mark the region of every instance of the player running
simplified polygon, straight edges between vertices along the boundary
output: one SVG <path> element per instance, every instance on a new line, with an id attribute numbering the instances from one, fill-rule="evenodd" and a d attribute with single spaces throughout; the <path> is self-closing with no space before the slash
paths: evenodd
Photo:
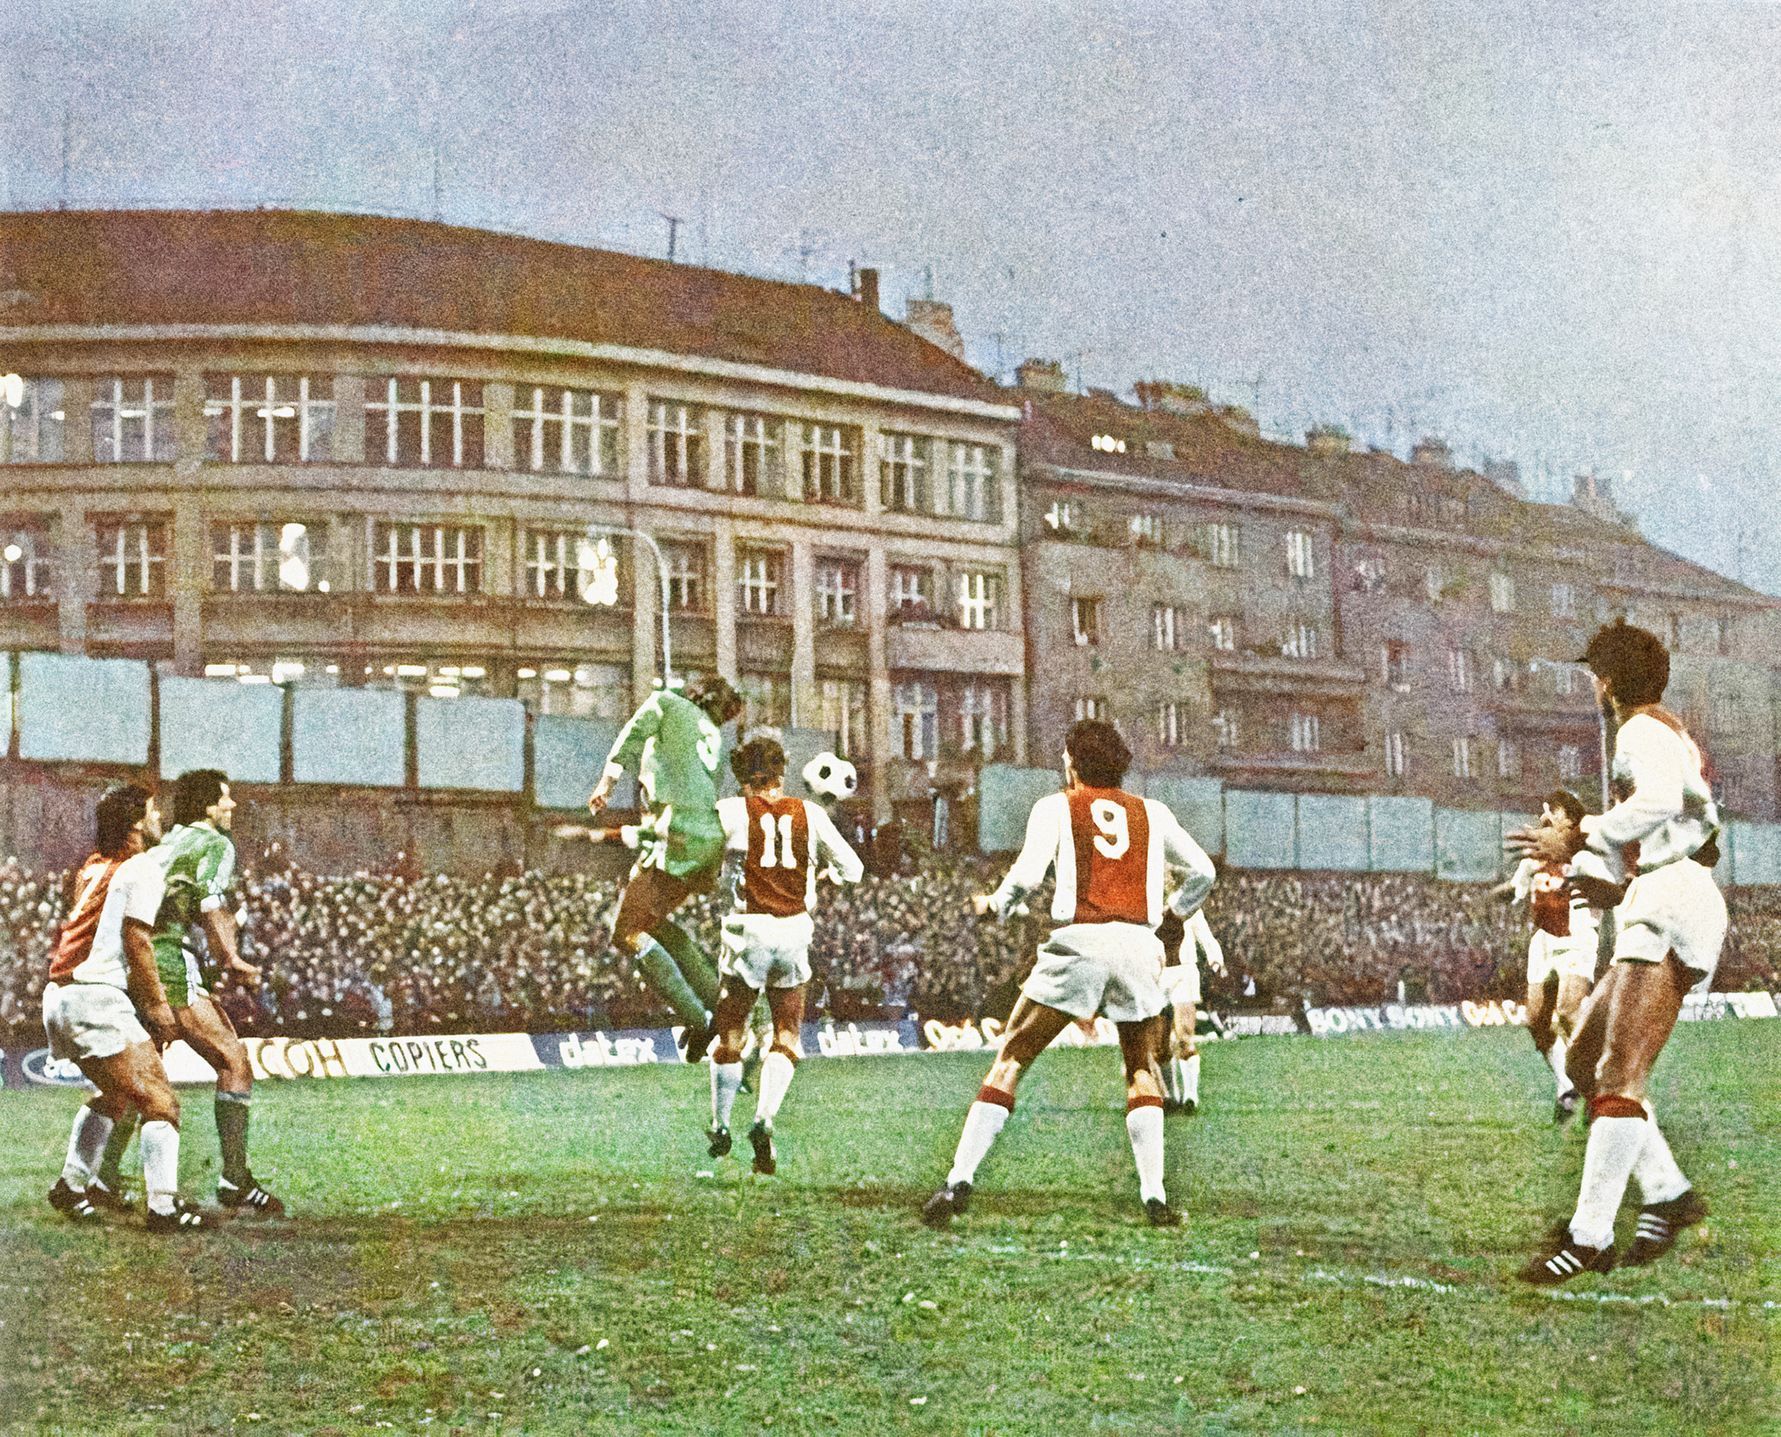
<path id="1" fill-rule="evenodd" d="M 1528 905 L 1534 931 L 1530 939 L 1527 963 L 1527 1022 L 1535 1046 L 1547 1062 L 1556 1080 L 1554 1120 L 1563 1123 L 1574 1113 L 1581 1099 L 1566 1071 L 1566 1057 L 1580 1007 L 1593 982 L 1598 953 L 1600 911 L 1573 885 L 1584 877 L 1618 890 L 1602 858 L 1585 849 L 1566 863 L 1543 863 L 1524 857 L 1508 881 L 1491 890 L 1493 895 L 1508 895 Z M 1575 831 L 1586 813 L 1578 796 L 1560 787 L 1542 799 L 1541 825 L 1559 831 Z"/>
<path id="2" fill-rule="evenodd" d="M 1625 796 L 1600 816 L 1585 816 L 1575 828 L 1542 825 L 1510 835 L 1518 849 L 1541 864 L 1566 862 L 1586 845 L 1604 858 L 1636 843 L 1636 871 L 1620 905 L 1612 965 L 1584 1006 L 1568 1055 L 1568 1070 L 1586 1098 L 1591 1121 L 1576 1210 L 1569 1223 L 1520 1273 L 1531 1284 L 1558 1284 L 1587 1271 L 1605 1272 L 1615 1264 L 1614 1221 L 1630 1178 L 1637 1181 L 1644 1202 L 1625 1264 L 1642 1266 L 1670 1250 L 1682 1229 L 1702 1220 L 1708 1211 L 1675 1161 L 1646 1099 L 1650 1070 L 1673 1029 L 1687 991 L 1710 984 L 1727 928 L 1727 907 L 1710 871 L 1718 856 L 1719 812 L 1705 775 L 1703 755 L 1679 719 L 1659 705 L 1669 678 L 1669 657 L 1659 638 L 1621 620 L 1596 631 L 1582 660 L 1595 674 L 1598 697 L 1619 721 L 1613 777 L 1627 786 Z"/>
<path id="3" fill-rule="evenodd" d="M 178 1198 L 179 1106 L 156 1047 L 174 1038 L 176 1022 L 157 971 L 151 929 L 164 895 L 163 871 L 145 847 L 160 837 L 161 819 L 152 797 L 133 785 L 114 785 L 103 794 L 95 810 L 96 850 L 78 871 L 69 915 L 60 932 L 42 1002 L 44 1026 L 53 1057 L 74 1063 L 99 1092 L 77 1112 L 62 1173 L 48 1195 L 51 1205 L 75 1221 L 92 1222 L 101 1216 L 88 1194 L 100 1156 L 118 1119 L 140 1112 L 148 1230 L 157 1234 L 198 1230 L 208 1225 L 203 1213 Z"/>
<path id="4" fill-rule="evenodd" d="M 1132 755 L 1115 728 L 1104 721 L 1086 720 L 1075 723 L 1065 740 L 1063 792 L 1040 798 L 1029 816 L 1023 849 L 997 891 L 973 899 L 975 910 L 1005 916 L 1055 868 L 1054 918 L 1060 924 L 1040 948 L 978 1097 L 970 1106 L 947 1181 L 923 1206 L 922 1221 L 939 1229 L 967 1207 L 976 1173 L 1013 1109 L 1017 1085 L 1032 1061 L 1071 1023 L 1105 1013 L 1117 1026 L 1127 1080 L 1127 1126 L 1147 1218 L 1155 1226 L 1177 1225 L 1181 1217 L 1167 1202 L 1164 1186 L 1163 1094 L 1159 1060 L 1163 1039 L 1162 945 L 1155 932 L 1164 908 L 1165 871 L 1184 875 L 1168 906 L 1182 918 L 1197 910 L 1214 883 L 1214 865 L 1164 805 L 1119 789 Z"/>
<path id="5" fill-rule="evenodd" d="M 1171 1012 L 1163 1066 L 1165 1085 L 1165 1113 L 1173 1111 L 1191 1115 L 1198 1111 L 1200 1062 L 1197 1040 L 1198 1007 L 1202 996 L 1198 959 L 1203 958 L 1209 970 L 1222 978 L 1227 970 L 1222 948 L 1201 911 L 1184 920 L 1170 910 L 1156 929 L 1166 954 L 1176 960 L 1163 970 L 1161 982 Z"/>
<path id="6" fill-rule="evenodd" d="M 743 856 L 731 914 L 724 918 L 720 962 L 722 988 L 714 1019 L 716 1041 L 711 1054 L 712 1127 L 708 1135 L 710 1156 L 721 1157 L 731 1151 L 730 1116 L 743 1078 L 743 1048 L 751 1010 L 765 991 L 773 1022 L 773 1038 L 761 1066 L 755 1118 L 749 1132 L 755 1173 L 775 1173 L 774 1121 L 799 1061 L 805 986 L 811 978 L 808 950 L 813 936 L 813 911 L 819 870 L 835 882 L 854 883 L 863 875 L 863 864 L 818 804 L 782 793 L 786 754 L 772 738 L 756 738 L 736 749 L 729 762 L 743 793 L 717 803 L 728 851 Z"/>
<path id="7" fill-rule="evenodd" d="M 642 825 L 640 848 L 613 921 L 612 943 L 635 960 L 642 973 L 682 1019 L 687 1062 L 702 1059 L 712 1038 L 711 1016 L 719 997 L 719 978 L 704 950 L 670 917 L 691 895 L 713 892 L 721 869 L 725 838 L 717 812 L 716 774 L 722 745 L 722 726 L 742 712 L 742 700 L 726 680 L 714 674 L 689 683 L 685 696 L 666 689 L 653 693 L 622 728 L 587 804 L 596 817 L 605 809 L 615 782 L 628 770 L 637 772 L 648 812 Z"/>

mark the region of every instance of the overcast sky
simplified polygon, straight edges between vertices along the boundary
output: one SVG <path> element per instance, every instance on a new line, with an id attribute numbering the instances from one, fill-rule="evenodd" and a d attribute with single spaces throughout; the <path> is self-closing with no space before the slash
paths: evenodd
<path id="1" fill-rule="evenodd" d="M 1265 427 L 1284 436 L 1326 420 L 1403 454 L 1421 432 L 1445 435 L 1464 459 L 1516 458 L 1537 498 L 1555 496 L 1579 467 L 1606 473 L 1656 542 L 1781 592 L 1781 4 L 1742 3 L 1365 3 L 1359 0 L 819 4 L 814 0 L 475 0 L 264 0 L 171 4 L 163 0 L 5 0 L 0 69 L 0 202 L 13 207 L 292 203 L 432 215 L 453 221 L 663 255 L 669 214 L 682 216 L 681 258 L 844 287 L 850 260 L 883 269 L 887 310 L 929 290 L 954 305 L 974 363 L 1005 374 L 1026 354 L 1059 358 L 1092 386 L 1170 376 L 1259 409 Z"/>

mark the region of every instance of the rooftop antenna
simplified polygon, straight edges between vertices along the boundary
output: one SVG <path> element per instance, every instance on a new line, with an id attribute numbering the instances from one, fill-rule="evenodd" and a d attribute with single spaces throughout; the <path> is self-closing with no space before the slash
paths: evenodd
<path id="1" fill-rule="evenodd" d="M 926 300 L 934 301 L 934 267 L 930 264 L 925 267 Z"/>
<path id="2" fill-rule="evenodd" d="M 819 248 L 815 232 L 809 229 L 801 229 L 798 234 L 797 252 L 800 263 L 800 281 L 807 281 L 810 260 Z"/>
<path id="3" fill-rule="evenodd" d="M 666 214 L 664 211 L 659 214 L 668 224 L 668 238 L 667 259 L 669 263 L 675 263 L 677 258 L 677 242 L 679 226 L 684 222 L 683 217 Z"/>
<path id="4" fill-rule="evenodd" d="M 443 222 L 443 191 L 441 146 L 436 134 L 432 143 L 432 219 L 436 222 Z"/>
<path id="5" fill-rule="evenodd" d="M 71 105 L 65 101 L 62 118 L 61 177 L 58 208 L 65 211 L 69 205 L 71 161 Z"/>

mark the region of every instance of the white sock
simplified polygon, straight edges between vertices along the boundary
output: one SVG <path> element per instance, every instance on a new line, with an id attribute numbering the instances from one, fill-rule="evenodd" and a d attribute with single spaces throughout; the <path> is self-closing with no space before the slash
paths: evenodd
<path id="1" fill-rule="evenodd" d="M 796 1063 L 784 1052 L 776 1049 L 768 1052 L 763 1062 L 759 1079 L 759 1092 L 756 1110 L 756 1120 L 772 1123 L 786 1094 L 795 1071 Z"/>
<path id="2" fill-rule="evenodd" d="M 1654 1119 L 1647 1119 L 1645 1140 L 1632 1169 L 1633 1179 L 1638 1182 L 1643 1204 L 1667 1202 L 1687 1192 L 1691 1185 L 1677 1164 L 1666 1140 Z"/>
<path id="3" fill-rule="evenodd" d="M 1163 1179 L 1164 1167 L 1164 1135 L 1163 1112 L 1160 1106 L 1147 1105 L 1127 1110 L 1126 1123 L 1139 1179 L 1141 1200 L 1166 1201 Z"/>
<path id="4" fill-rule="evenodd" d="M 1179 1060 L 1171 1057 L 1164 1060 L 1161 1065 L 1164 1090 L 1166 1098 L 1172 1102 L 1178 1102 L 1180 1098 L 1180 1090 L 1178 1066 Z"/>
<path id="5" fill-rule="evenodd" d="M 1597 1249 L 1612 1242 L 1614 1222 L 1636 1160 L 1647 1137 L 1650 1125 L 1643 1117 L 1599 1116 L 1592 1121 L 1588 1137 L 1578 1204 L 1569 1228 L 1575 1241 Z"/>
<path id="6" fill-rule="evenodd" d="M 113 1129 L 113 1120 L 84 1103 L 76 1115 L 71 1132 L 62 1177 L 72 1189 L 83 1190 L 93 1181 L 107 1141 Z"/>
<path id="7" fill-rule="evenodd" d="M 742 1081 L 742 1062 L 720 1063 L 713 1061 L 710 1066 L 713 1126 L 717 1128 L 728 1128 L 734 1103 Z"/>
<path id="8" fill-rule="evenodd" d="M 1555 1077 L 1558 1096 L 1572 1090 L 1573 1085 L 1566 1072 L 1566 1056 L 1568 1052 L 1568 1045 L 1564 1036 L 1555 1034 L 1545 1056 Z"/>
<path id="9" fill-rule="evenodd" d="M 948 1186 L 973 1182 L 978 1168 L 1010 1116 L 1010 1109 L 1000 1104 L 978 1100 L 973 1102 L 967 1113 L 951 1170 L 947 1179 Z"/>
<path id="10" fill-rule="evenodd" d="M 1197 1105 L 1199 1098 L 1200 1056 L 1196 1051 L 1183 1061 L 1183 1100 Z"/>
<path id="11" fill-rule="evenodd" d="M 175 1210 L 178 1182 L 180 1132 L 172 1123 L 162 1120 L 143 1122 L 139 1133 L 148 1211 L 160 1214 L 170 1214 Z"/>

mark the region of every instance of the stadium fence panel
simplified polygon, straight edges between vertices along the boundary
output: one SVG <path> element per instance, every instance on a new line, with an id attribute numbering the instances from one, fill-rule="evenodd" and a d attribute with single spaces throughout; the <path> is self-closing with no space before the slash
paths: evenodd
<path id="1" fill-rule="evenodd" d="M 295 782 L 378 787 L 402 787 L 406 778 L 406 700 L 403 694 L 389 690 L 297 690 L 293 697 L 292 726 L 292 771 Z"/>
<path id="2" fill-rule="evenodd" d="M 1226 789 L 1225 796 L 1226 858 L 1232 866 L 1249 869 L 1291 869 L 1299 867 L 1297 833 L 1296 796 L 1292 794 Z"/>
<path id="3" fill-rule="evenodd" d="M 276 783 L 280 780 L 285 697 L 283 689 L 270 685 L 243 685 L 231 679 L 211 680 L 167 676 L 159 679 L 159 774 L 165 779 L 196 768 L 220 768 L 236 783 Z"/>
<path id="4" fill-rule="evenodd" d="M 1434 866 L 1434 824 L 1432 800 L 1410 796 L 1374 796 L 1367 799 L 1369 824 L 1370 866 L 1374 872 L 1430 872 Z"/>
<path id="5" fill-rule="evenodd" d="M 483 697 L 423 698 L 416 700 L 415 734 L 417 782 L 422 788 L 457 789 L 507 793 L 522 792 L 525 784 L 525 707 L 519 700 Z M 584 787 L 591 787 L 592 775 L 584 775 Z"/>
<path id="6" fill-rule="evenodd" d="M 140 661 L 28 652 L 20 656 L 18 704 L 19 757 L 27 760 L 146 764 L 149 754 L 151 730 L 150 668 Z"/>
<path id="7" fill-rule="evenodd" d="M 1332 795 L 1304 794 L 1298 798 L 1298 861 L 1300 867 L 1316 870 L 1367 871 L 1371 864 L 1368 806 L 1364 798 Z"/>

